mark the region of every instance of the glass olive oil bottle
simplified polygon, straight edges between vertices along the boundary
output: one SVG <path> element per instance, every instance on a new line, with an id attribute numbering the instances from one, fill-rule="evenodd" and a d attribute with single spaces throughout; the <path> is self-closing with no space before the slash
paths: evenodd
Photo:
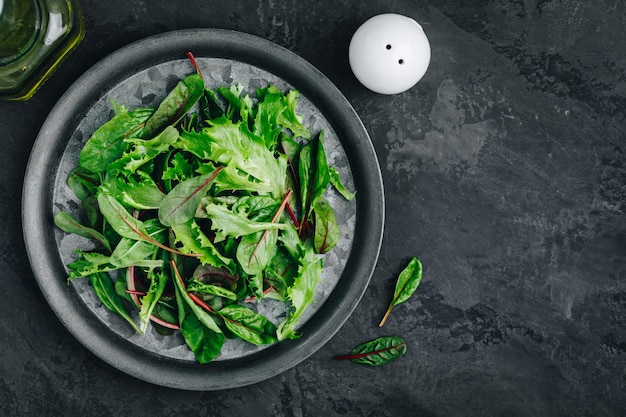
<path id="1" fill-rule="evenodd" d="M 11 100 L 28 100 L 84 37 L 84 25 L 82 15 L 76 3 L 69 0 L 0 0 L 0 99 Z"/>

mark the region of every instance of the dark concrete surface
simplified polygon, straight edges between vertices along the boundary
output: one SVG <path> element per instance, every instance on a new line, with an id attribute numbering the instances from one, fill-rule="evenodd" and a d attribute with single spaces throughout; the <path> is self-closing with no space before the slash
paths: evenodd
<path id="1" fill-rule="evenodd" d="M 85 40 L 33 99 L 24 103 L 0 102 L 0 362 L 0 415 L 5 416 L 535 416 L 626 416 L 626 126 L 624 122 L 626 98 L 626 4 L 620 1 L 541 0 L 339 1 L 260 1 L 80 0 L 88 27 Z M 81 346 L 64 328 L 42 298 L 28 264 L 20 224 L 20 196 L 27 159 L 40 126 L 64 90 L 84 71 L 117 48 L 152 34 L 189 27 L 232 28 L 271 40 L 309 60 L 339 87 L 363 119 L 377 151 L 385 183 L 387 215 L 383 247 L 372 281 L 358 308 L 337 335 L 318 352 L 293 369 L 257 385 L 220 392 L 185 392 L 145 384 L 107 365 Z M 348 66 L 347 49 L 351 35 L 365 19 L 382 12 L 402 13 L 422 24 L 432 44 L 432 63 L 424 79 L 413 89 L 393 97 L 370 93 L 355 80 Z M 332 355 L 346 353 L 357 344 L 381 335 L 400 335 L 409 342 L 405 357 L 377 369 L 331 360 Z M 411 256 L 421 257 L 425 268 L 424 280 L 414 299 L 396 308 L 384 329 L 376 327 L 393 290 L 394 279 Z"/>

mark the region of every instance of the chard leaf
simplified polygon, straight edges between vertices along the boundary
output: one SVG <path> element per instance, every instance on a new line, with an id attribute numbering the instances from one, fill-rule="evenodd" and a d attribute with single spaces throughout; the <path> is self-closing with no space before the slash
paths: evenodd
<path id="1" fill-rule="evenodd" d="M 109 194 L 102 193 L 98 195 L 98 205 L 103 215 L 114 230 L 122 237 L 135 240 L 140 240 L 153 243 L 153 240 L 149 238 L 149 234 L 144 223 L 132 216 L 122 204 Z"/>
<path id="2" fill-rule="evenodd" d="M 143 333 L 139 327 L 136 324 L 128 312 L 121 297 L 116 293 L 114 284 L 109 275 L 104 273 L 96 273 L 89 276 L 90 282 L 96 294 L 105 307 L 117 314 L 129 323 L 134 330 L 139 334 Z"/>
<path id="3" fill-rule="evenodd" d="M 157 134 L 168 126 L 174 125 L 191 109 L 204 93 L 204 82 L 202 78 L 199 74 L 191 74 L 180 81 L 161 103 L 155 112 L 147 121 L 141 135 L 142 138 L 150 138 Z"/>
<path id="4" fill-rule="evenodd" d="M 335 247 L 340 238 L 340 231 L 336 219 L 334 210 L 326 200 L 322 196 L 314 207 L 315 222 L 314 243 L 315 251 L 320 254 L 325 254 Z"/>
<path id="5" fill-rule="evenodd" d="M 213 91 L 205 88 L 204 94 L 199 101 L 200 112 L 203 120 L 210 120 L 216 118 L 222 117 L 225 113 L 218 103 L 217 97 Z"/>
<path id="6" fill-rule="evenodd" d="M 380 337 L 376 339 L 359 345 L 353 349 L 349 355 L 337 356 L 333 359 L 340 360 L 350 360 L 355 363 L 364 364 L 371 366 L 380 366 L 388 363 L 393 360 L 398 358 L 406 353 L 407 345 L 403 338 L 387 336 L 388 337 Z"/>
<path id="7" fill-rule="evenodd" d="M 384 316 L 379 325 L 379 328 L 383 326 L 392 310 L 396 306 L 406 301 L 414 294 L 421 282 L 422 278 L 422 266 L 421 262 L 418 258 L 414 257 L 410 259 L 410 260 L 407 266 L 400 274 L 397 280 L 393 298 Z"/>
<path id="8" fill-rule="evenodd" d="M 147 276 L 150 283 L 147 293 L 141 298 L 141 306 L 139 314 L 140 322 L 139 326 L 142 333 L 145 332 L 150 321 L 150 318 L 159 300 L 163 293 L 169 278 L 161 269 L 157 270 L 152 270 L 147 273 Z"/>
<path id="9" fill-rule="evenodd" d="M 322 131 L 317 140 L 307 144 L 300 150 L 299 159 L 299 171 L 302 207 L 301 205 L 303 224 L 307 221 L 313 208 L 324 194 L 330 181 L 329 169 L 323 145 L 324 132 Z"/>
<path id="10" fill-rule="evenodd" d="M 166 226 L 185 223 L 194 217 L 202 199 L 205 195 L 212 182 L 222 169 L 221 166 L 211 173 L 199 176 L 193 177 L 176 185 L 165 197 L 158 208 L 158 216 L 161 223 Z"/>
<path id="11" fill-rule="evenodd" d="M 183 294 L 178 285 L 175 289 L 178 309 L 178 315 L 180 330 L 186 343 L 194 354 L 197 361 L 202 364 L 210 362 L 219 355 L 225 339 L 224 335 L 221 331 L 217 331 L 212 327 L 205 326 L 203 322 L 197 315 L 198 311 L 191 307 Z"/>
<path id="12" fill-rule="evenodd" d="M 100 172 L 105 171 L 108 165 L 119 158 L 126 151 L 128 144 L 124 140 L 131 137 L 138 137 L 144 125 L 153 113 L 153 109 L 138 109 L 132 112 L 128 112 L 124 110 L 118 113 L 109 121 L 97 129 L 85 144 L 79 155 L 79 166 L 91 172 Z"/>
<path id="13" fill-rule="evenodd" d="M 315 149 L 315 158 L 314 162 L 315 166 L 313 180 L 311 186 L 311 206 L 315 206 L 316 204 L 326 191 L 328 187 L 330 180 L 329 168 L 323 144 L 324 132 L 322 131 L 319 135 L 317 141 L 314 141 Z"/>
<path id="14" fill-rule="evenodd" d="M 338 171 L 333 167 L 329 167 L 330 181 L 331 185 L 347 200 L 349 201 L 353 200 L 356 195 L 356 190 L 355 192 L 351 192 L 346 188 L 342 182 Z"/>
<path id="15" fill-rule="evenodd" d="M 251 275 L 257 275 L 261 274 L 271 260 L 278 238 L 278 230 L 274 229 L 262 231 L 243 236 L 237 248 L 236 257 L 244 272 Z"/>
<path id="16" fill-rule="evenodd" d="M 76 234 L 83 237 L 94 240 L 100 243 L 107 251 L 111 251 L 111 247 L 109 241 L 99 232 L 92 228 L 83 225 L 73 218 L 72 216 L 65 212 L 61 211 L 54 216 L 54 221 L 55 225 L 65 232 Z"/>
<path id="17" fill-rule="evenodd" d="M 191 282 L 195 282 L 207 284 L 216 284 L 214 285 L 234 292 L 237 287 L 238 277 L 233 275 L 232 273 L 224 268 L 222 268 L 207 264 L 201 264 L 194 270 Z"/>
<path id="18" fill-rule="evenodd" d="M 261 231 L 276 229 L 283 229 L 287 226 L 282 223 L 258 222 L 251 220 L 246 217 L 245 213 L 233 212 L 229 208 L 219 204 L 209 203 L 204 208 L 212 222 L 212 228 L 216 233 L 215 243 L 223 240 L 228 236 L 235 237 L 239 237 Z"/>
<path id="19" fill-rule="evenodd" d="M 166 240 L 166 229 L 154 219 L 148 219 L 144 224 L 150 242 L 126 238 L 122 238 L 111 255 L 110 259 L 110 263 L 121 268 L 124 268 L 132 265 L 136 265 L 149 258 L 153 257 L 157 251 L 157 247 L 153 242 L 162 243 Z"/>
<path id="20" fill-rule="evenodd" d="M 259 345 L 271 344 L 276 342 L 276 326 L 261 314 L 255 312 L 250 309 L 243 306 L 234 304 L 221 309 L 217 312 L 224 320 L 226 327 L 236 335 L 252 344 Z"/>

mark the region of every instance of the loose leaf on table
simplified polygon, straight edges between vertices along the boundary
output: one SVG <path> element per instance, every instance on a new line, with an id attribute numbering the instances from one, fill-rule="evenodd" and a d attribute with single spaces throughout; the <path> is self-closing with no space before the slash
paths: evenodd
<path id="1" fill-rule="evenodd" d="M 421 261 L 417 258 L 413 256 L 406 267 L 399 275 L 396 285 L 393 298 L 384 316 L 379 325 L 379 328 L 383 326 L 392 310 L 396 306 L 408 300 L 415 292 L 420 284 L 422 277 L 422 266 Z"/>
<path id="2" fill-rule="evenodd" d="M 152 116 L 153 109 L 138 109 L 131 112 L 122 111 L 114 116 L 111 120 L 97 129 L 89 139 L 82 149 L 79 155 L 79 166 L 92 172 L 101 172 L 106 170 L 109 164 L 118 159 L 127 149 L 129 144 L 124 140 L 133 137 L 138 137 L 147 120 Z"/>
<path id="3" fill-rule="evenodd" d="M 405 341 L 400 337 L 384 336 L 359 345 L 353 349 L 349 355 L 336 356 L 332 359 L 339 360 L 349 360 L 355 363 L 373 366 L 380 366 L 388 363 L 393 360 L 398 358 L 406 353 L 407 345 Z"/>
<path id="4" fill-rule="evenodd" d="M 89 227 L 83 225 L 73 218 L 72 216 L 65 212 L 59 212 L 54 217 L 54 222 L 56 226 L 67 233 L 72 233 L 90 239 L 92 239 L 100 243 L 107 251 L 111 251 L 111 247 L 107 239 L 99 232 Z"/>
<path id="5" fill-rule="evenodd" d="M 223 308 L 217 312 L 222 317 L 227 328 L 239 337 L 253 344 L 258 345 L 270 344 L 276 342 L 276 329 L 275 325 L 262 315 L 240 305 L 234 304 Z"/>
<path id="6" fill-rule="evenodd" d="M 139 327 L 136 324 L 128 312 L 123 302 L 123 299 L 119 296 L 115 290 L 115 286 L 109 275 L 105 273 L 97 273 L 89 276 L 90 282 L 96 294 L 105 307 L 117 314 L 127 321 L 137 333 L 143 333 Z"/>
<path id="7" fill-rule="evenodd" d="M 147 121 L 141 135 L 142 138 L 148 139 L 157 134 L 166 127 L 176 124 L 196 103 L 204 94 L 205 89 L 203 80 L 201 75 L 197 74 L 191 74 L 179 82 L 160 104 L 156 111 Z"/>

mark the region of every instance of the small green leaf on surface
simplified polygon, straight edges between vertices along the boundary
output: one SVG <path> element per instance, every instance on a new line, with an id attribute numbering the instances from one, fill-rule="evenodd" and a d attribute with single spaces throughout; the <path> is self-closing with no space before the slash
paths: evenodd
<path id="1" fill-rule="evenodd" d="M 349 360 L 355 363 L 373 366 L 380 366 L 388 363 L 393 360 L 398 358 L 406 353 L 407 345 L 401 337 L 385 336 L 373 340 L 359 345 L 353 349 L 349 355 L 336 356 L 332 359 L 339 360 Z"/>
<path id="2" fill-rule="evenodd" d="M 379 325 L 379 328 L 383 326 L 392 310 L 396 306 L 406 301 L 414 294 L 421 282 L 422 276 L 422 266 L 421 262 L 418 258 L 413 257 L 405 269 L 399 275 L 396 285 L 393 298 L 384 316 Z"/>

